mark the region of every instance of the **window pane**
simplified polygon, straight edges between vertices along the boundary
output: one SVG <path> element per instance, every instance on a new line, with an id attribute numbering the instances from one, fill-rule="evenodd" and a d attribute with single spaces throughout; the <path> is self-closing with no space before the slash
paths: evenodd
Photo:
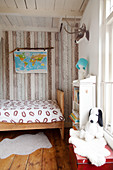
<path id="1" fill-rule="evenodd" d="M 111 4 L 110 0 L 106 0 L 106 19 L 110 14 L 110 13 L 111 9 L 110 11 Z"/>
<path id="2" fill-rule="evenodd" d="M 111 4 L 110 5 L 111 11 L 109 12 L 112 12 L 113 10 L 113 0 L 111 0 Z"/>
<path id="3" fill-rule="evenodd" d="M 106 0 L 106 18 L 110 15 L 113 10 L 113 0 Z"/>

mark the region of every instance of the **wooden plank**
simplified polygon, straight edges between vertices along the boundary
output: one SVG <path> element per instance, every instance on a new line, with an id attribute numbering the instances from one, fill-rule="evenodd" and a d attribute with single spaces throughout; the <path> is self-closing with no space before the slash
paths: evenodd
<path id="1" fill-rule="evenodd" d="M 17 8 L 14 0 L 10 0 L 9 2 L 9 0 L 5 0 L 5 2 L 8 8 L 13 7 L 13 8 Z"/>
<path id="2" fill-rule="evenodd" d="M 2 18 L 2 16 L 0 16 L 0 25 L 5 26 L 5 24 Z"/>
<path id="3" fill-rule="evenodd" d="M 32 0 L 26 0 L 28 10 L 29 9 L 36 9 L 35 2 L 35 0 L 30 1 Z"/>
<path id="4" fill-rule="evenodd" d="M 85 9 L 89 1 L 90 0 L 85 0 L 81 5 L 80 9 L 78 10 L 81 11 L 83 12 Z"/>
<path id="5" fill-rule="evenodd" d="M 50 100 L 52 97 L 52 90 L 51 92 L 52 86 L 52 81 L 51 68 L 51 52 L 49 49 L 48 54 L 48 99 Z M 51 46 L 51 33 L 48 33 L 48 45 Z"/>
<path id="6" fill-rule="evenodd" d="M 63 116 L 64 114 L 64 92 L 60 90 L 57 90 L 57 100 L 58 104 L 60 107 L 62 114 Z M 62 139 L 64 139 L 64 122 L 62 122 L 62 125 L 60 126 L 62 126 L 60 130 Z"/>
<path id="7" fill-rule="evenodd" d="M 6 42 L 10 41 L 8 39 L 8 32 L 5 32 L 5 67 L 6 65 L 4 72 L 5 70 L 6 78 L 6 82 L 7 88 L 5 89 L 6 93 L 6 99 L 9 99 L 9 43 Z"/>
<path id="8" fill-rule="evenodd" d="M 25 1 L 23 0 L 15 0 L 15 1 L 17 5 L 18 9 L 26 9 Z"/>
<path id="9" fill-rule="evenodd" d="M 55 73 L 55 50 L 52 50 L 51 53 L 51 69 L 52 83 L 52 100 L 55 100 L 55 96 L 56 92 L 55 87 L 55 78 L 56 80 Z M 51 43 L 55 48 L 55 34 L 53 33 L 51 33 Z"/>
<path id="10" fill-rule="evenodd" d="M 46 73 L 43 73 L 42 76 L 42 90 L 43 88 L 42 92 L 43 100 L 45 100 L 45 92 L 46 88 L 45 84 L 46 78 L 45 80 Z M 42 32 L 41 33 L 42 47 L 46 46 L 45 45 L 45 41 L 44 43 L 45 38 L 45 34 L 46 33 Z"/>
<path id="11" fill-rule="evenodd" d="M 2 45 L 3 41 L 0 36 L 0 64 L 1 62 L 0 69 L 0 99 L 3 99 L 3 85 L 2 74 L 3 74 L 2 71 L 3 67 L 2 64 L 3 66 L 2 61 L 3 63 L 2 58 L 2 52 L 3 46 L 2 48 L 3 43 Z"/>
<path id="12" fill-rule="evenodd" d="M 9 93 L 10 100 L 13 100 L 14 96 L 13 95 L 13 54 L 9 54 L 9 87 L 10 85 L 9 89 L 10 93 L 9 91 L 10 95 Z M 10 31 L 8 35 L 9 35 L 9 50 L 10 52 L 13 48 L 13 45 L 12 32 Z"/>
<path id="13" fill-rule="evenodd" d="M 37 22 L 38 17 L 31 17 L 32 22 L 32 26 L 35 27 L 37 27 L 38 23 Z"/>
<path id="14" fill-rule="evenodd" d="M 19 26 L 19 24 L 16 16 L 7 16 L 8 19 L 13 26 L 16 26 L 14 25 Z"/>
<path id="15" fill-rule="evenodd" d="M 59 68 L 60 70 L 59 65 L 59 37 L 57 32 L 55 35 L 55 92 L 58 88 L 59 90 Z"/>
<path id="16" fill-rule="evenodd" d="M 54 10 L 54 6 L 55 0 L 49 0 L 49 2 L 47 1 L 45 1 L 45 9 L 48 10 Z"/>
<path id="17" fill-rule="evenodd" d="M 5 26 L 11 26 L 11 22 L 9 20 L 7 16 L 4 15 L 2 16 L 1 17 L 3 21 Z M 7 28 L 7 30 L 8 30 L 8 29 Z"/>
<path id="18" fill-rule="evenodd" d="M 57 9 L 53 10 L 45 10 L 45 6 L 44 8 L 45 4 L 42 8 L 37 9 L 39 10 L 30 9 L 26 9 L 25 3 L 23 6 L 21 4 L 22 1 L 25 2 L 22 0 L 17 1 L 17 0 L 15 1 L 18 2 L 17 5 L 17 7 L 19 3 L 19 7 L 21 5 L 23 7 L 15 8 L 1 8 L 1 5 L 0 8 L 0 15 L 17 15 L 19 14 L 21 16 L 32 16 L 47 17 L 63 17 L 65 18 L 66 16 L 71 17 L 82 17 L 82 15 L 83 13 L 77 10 L 77 11 L 75 10 L 72 11 L 70 10 L 61 9 L 63 8 L 62 5 L 63 5 L 62 1 L 59 0 L 59 2 L 60 4 L 58 8 L 56 6 L 55 8 Z M 39 1 L 42 2 L 44 1 Z M 56 1 L 57 2 L 58 0 Z"/>
<path id="19" fill-rule="evenodd" d="M 38 11 L 40 9 L 44 9 L 45 11 L 46 5 L 45 7 L 46 3 L 45 2 L 46 0 L 41 1 L 37 0 L 36 1 Z"/>
<path id="20" fill-rule="evenodd" d="M 76 44 L 75 47 L 75 63 L 79 62 L 78 61 L 79 56 L 77 55 L 79 54 L 78 49 L 78 44 Z M 75 70 L 75 76 L 74 80 L 78 79 L 78 70 L 75 66 L 74 68 Z"/>
<path id="21" fill-rule="evenodd" d="M 9 25 L 6 27 L 5 23 L 3 23 L 5 24 L 0 26 L 0 30 L 7 31 L 7 30 L 10 31 L 32 31 L 47 32 L 59 32 L 59 29 L 57 28 L 43 27 L 35 27 L 31 26 L 28 21 L 27 20 L 27 24 L 29 24 L 30 26 L 13 26 Z"/>
<path id="22" fill-rule="evenodd" d="M 46 17 L 45 19 L 45 23 L 44 26 L 48 28 L 51 28 L 52 26 L 52 17 L 48 18 L 50 17 Z"/>
<path id="23" fill-rule="evenodd" d="M 3 170 L 9 169 L 9 168 L 11 165 L 14 159 L 14 155 L 12 155 L 10 156 L 5 159 L 0 159 L 0 168 Z"/>
<path id="24" fill-rule="evenodd" d="M 45 23 L 46 19 L 45 17 L 37 17 L 37 27 L 45 27 Z"/>
<path id="25" fill-rule="evenodd" d="M 30 17 L 28 16 L 22 16 L 22 19 L 26 27 L 29 27 L 27 26 L 31 27 L 32 26 L 32 22 Z M 31 31 L 32 31 L 32 30 L 31 29 Z"/>
<path id="26" fill-rule="evenodd" d="M 69 10 L 76 10 L 80 9 L 81 6 L 83 2 L 83 0 L 78 0 L 80 1 L 76 0 L 69 0 L 71 1 L 65 0 L 65 2 L 64 9 Z"/>
<path id="27" fill-rule="evenodd" d="M 26 73 L 24 76 L 24 81 L 25 87 L 24 85 L 25 91 L 25 100 L 28 100 L 27 89 L 28 89 L 28 85 L 27 78 L 28 80 L 27 75 Z M 27 36 L 27 32 L 24 32 L 24 46 L 27 47 L 27 40 L 26 42 Z"/>
<path id="28" fill-rule="evenodd" d="M 63 33 L 63 37 L 62 40 L 63 50 L 62 48 L 63 52 L 62 50 L 63 56 L 62 55 L 63 59 L 63 63 L 62 68 L 63 66 L 62 70 L 63 68 L 62 72 L 63 70 L 63 80 L 62 84 L 63 86 L 63 90 L 65 93 L 64 92 L 65 96 L 64 98 L 65 102 L 65 107 L 64 105 L 65 109 L 65 118 L 67 122 L 68 115 L 68 111 L 67 113 L 68 107 L 67 109 L 68 105 L 68 100 L 67 102 L 68 98 L 68 92 L 67 94 L 68 87 L 67 86 L 68 82 L 68 78 L 67 80 L 68 76 L 68 65 L 67 50 L 67 41 L 68 43 L 67 37 L 67 33 L 63 30 L 62 29 Z M 66 28 L 66 25 L 65 26 Z"/>
<path id="29" fill-rule="evenodd" d="M 81 11 L 81 7 L 85 6 L 83 5 L 86 3 L 84 2 L 88 0 L 83 1 L 84 0 L 79 0 L 79 3 L 77 0 L 73 0 L 72 3 L 72 7 L 70 7 L 74 10 L 80 9 L 78 10 Z M 82 12 L 83 12 L 83 8 L 82 7 Z"/>
<path id="30" fill-rule="evenodd" d="M 59 135 L 55 134 L 58 132 L 54 131 L 54 138 L 53 136 L 54 140 L 54 144 L 56 152 L 57 167 L 59 169 L 63 170 L 67 169 L 65 170 L 70 170 L 70 165 L 69 154 L 67 154 L 69 151 L 68 146 L 65 145 L 65 141 L 62 140 Z"/>
<path id="31" fill-rule="evenodd" d="M 25 84 L 24 77 L 25 79 L 25 74 L 21 74 L 21 87 L 22 85 L 21 89 L 22 87 L 21 91 L 22 95 L 21 93 L 21 99 L 24 100 L 25 100 Z M 20 47 L 22 47 L 23 49 L 24 45 L 24 32 L 20 32 L 20 38 L 21 36 L 20 43 Z"/>
<path id="32" fill-rule="evenodd" d="M 69 0 L 65 0 L 64 7 L 65 10 L 71 10 L 72 8 L 72 1 L 74 0 L 67 1 Z M 75 1 L 76 1 L 77 0 L 75 0 Z M 81 0 L 79 0 L 79 1 L 80 1 Z"/>
<path id="33" fill-rule="evenodd" d="M 63 58 L 63 47 L 64 41 L 63 43 L 63 38 L 64 34 L 63 36 L 64 32 L 62 29 L 61 36 L 61 89 L 64 90 L 64 76 L 63 65 L 64 67 Z"/>
<path id="34" fill-rule="evenodd" d="M 21 78 L 21 74 L 20 73 L 16 73 L 17 83 L 17 99 L 20 100 L 22 99 L 22 86 L 21 82 L 22 82 Z M 21 36 L 20 32 L 15 33 L 17 34 L 17 40 L 16 38 L 17 43 L 17 47 L 20 47 L 21 45 Z"/>
<path id="35" fill-rule="evenodd" d="M 63 9 L 65 4 L 65 0 L 60 1 L 62 0 L 59 0 L 55 1 L 55 10 L 62 9 Z"/>
<path id="36" fill-rule="evenodd" d="M 30 82 L 31 78 L 31 74 L 27 74 L 27 85 L 28 83 L 27 88 L 28 86 L 27 90 L 28 100 L 31 100 L 31 80 Z M 26 36 L 27 40 L 26 38 L 27 43 L 27 47 L 30 48 L 30 32 L 27 32 L 27 38 Z"/>
<path id="37" fill-rule="evenodd" d="M 71 51 L 72 55 L 71 59 L 72 67 L 73 68 L 74 68 L 75 64 L 76 66 L 75 59 L 75 42 L 73 41 L 75 37 L 75 35 L 73 33 L 71 36 L 71 47 L 72 53 Z M 72 81 L 73 81 L 75 77 L 74 78 L 75 74 L 75 69 L 73 69 L 72 68 L 71 73 Z M 72 30 L 73 32 L 73 29 Z M 72 83 L 73 82 L 71 82 L 71 83 Z"/>
<path id="38" fill-rule="evenodd" d="M 11 165 L 10 170 L 16 170 L 14 169 L 18 170 L 22 170 L 26 169 L 28 159 L 29 155 L 15 155 L 14 161 L 13 161 Z"/>
<path id="39" fill-rule="evenodd" d="M 57 166 L 56 153 L 54 145 L 54 137 L 53 133 L 54 135 L 54 130 L 50 131 L 45 131 L 45 135 L 47 136 L 49 140 L 52 145 L 53 146 L 49 149 L 43 149 L 43 156 L 42 165 L 42 169 L 46 169 L 45 170 L 47 169 L 54 170 L 52 169 L 57 170 L 58 169 Z M 61 136 L 60 135 L 59 132 L 57 135 Z"/>
<path id="40" fill-rule="evenodd" d="M 67 102 L 68 102 L 67 109 L 67 113 L 71 114 L 70 113 L 72 112 L 71 104 L 72 106 L 71 95 L 72 92 L 71 89 L 72 84 L 70 83 L 72 83 L 71 76 L 71 67 L 72 69 L 71 62 L 71 35 L 69 34 L 67 34 L 68 45 L 67 46 L 67 97 L 68 95 Z M 71 30 L 70 26 L 69 25 L 67 28 L 70 32 Z M 67 118 L 68 123 L 70 120 L 71 123 L 71 120 L 69 118 L 69 116 Z"/>
<path id="41" fill-rule="evenodd" d="M 15 156 L 13 153 L 12 155 L 4 159 L 0 159 L 0 169 L 1 169 L 5 170 L 10 168 L 13 161 L 14 161 Z M 1 139 L 4 140 L 2 139 L 9 138 L 10 139 L 14 137 L 15 135 L 12 133 L 4 132 L 4 133 Z"/>
<path id="42" fill-rule="evenodd" d="M 61 19 L 57 18 L 52 18 L 52 27 L 56 27 L 54 28 L 58 27 L 59 23 L 59 20 Z"/>
<path id="43" fill-rule="evenodd" d="M 47 74 L 45 76 L 45 88 L 46 86 L 45 93 L 45 99 L 48 100 L 48 50 L 47 53 Z M 48 46 L 48 33 L 46 31 L 45 36 L 44 42 L 45 46 Z"/>
<path id="44" fill-rule="evenodd" d="M 4 7 L 7 8 L 7 6 L 4 0 L 1 0 L 0 3 L 0 7 Z"/>
<path id="45" fill-rule="evenodd" d="M 71 43 L 71 36 L 69 36 L 69 40 L 68 43 L 69 41 L 68 46 L 68 51 L 69 55 L 68 58 L 69 56 L 68 61 L 69 59 L 69 65 L 68 63 L 69 67 L 69 75 L 68 79 L 69 78 L 68 84 L 68 88 L 69 94 L 68 92 L 69 100 L 69 113 L 73 112 L 72 111 L 72 80 L 71 73 L 71 69 L 73 69 L 72 66 L 71 57 L 72 59 Z M 69 118 L 68 116 L 68 121 L 71 121 Z M 73 39 L 73 41 L 74 41 L 74 40 Z M 75 67 L 75 66 L 74 65 L 74 67 Z"/>
<path id="46" fill-rule="evenodd" d="M 17 50 L 47 50 L 54 49 L 54 47 L 43 47 L 37 48 L 39 47 L 35 48 L 26 47 L 24 48 L 17 48 L 19 47 L 16 48 L 9 52 L 9 54 L 12 53 Z"/>
<path id="47" fill-rule="evenodd" d="M 2 70 L 3 84 L 3 99 L 6 99 L 6 76 L 5 69 L 6 65 L 5 58 L 5 48 L 3 48 L 3 61 L 2 65 L 3 63 L 2 67 L 3 65 Z M 5 32 L 3 32 L 3 47 L 5 47 Z"/>
<path id="48" fill-rule="evenodd" d="M 42 166 L 44 170 L 49 169 L 50 170 L 54 170 L 52 169 L 57 170 L 57 165 L 56 158 L 55 149 L 53 147 L 48 150 L 49 149 L 43 149 L 43 165 Z"/>
<path id="49" fill-rule="evenodd" d="M 36 170 L 42 170 L 42 161 L 43 149 L 39 149 L 37 150 L 33 153 L 29 155 L 29 157 L 27 165 L 26 170 L 33 170 L 31 169 Z"/>
<path id="50" fill-rule="evenodd" d="M 20 26 L 24 27 L 25 25 L 25 24 L 21 16 L 15 16 L 19 26 Z M 22 31 L 23 31 L 23 30 L 22 29 Z"/>
<path id="51" fill-rule="evenodd" d="M 62 54 L 61 45 L 61 41 L 62 33 L 60 33 L 59 35 L 58 33 L 59 45 L 59 54 L 58 52 L 59 60 L 59 76 L 58 74 L 59 80 L 59 89 L 62 89 L 62 62 L 61 64 L 62 58 Z"/>
<path id="52" fill-rule="evenodd" d="M 33 72 L 31 75 L 31 100 L 35 100 L 35 74 Z M 34 48 L 34 32 L 30 32 L 30 47 L 33 48 Z"/>
<path id="53" fill-rule="evenodd" d="M 15 63 L 14 61 L 13 68 L 13 100 L 17 100 L 17 81 L 15 67 Z M 16 44 L 16 32 L 12 32 L 13 36 L 13 48 L 15 49 L 17 47 Z"/>
<path id="54" fill-rule="evenodd" d="M 60 122 L 50 123 L 16 123 L 18 124 L 10 123 L 6 123 L 0 122 L 0 131 L 8 131 L 17 130 L 21 130 L 36 129 L 45 129 L 58 128 L 62 128 L 62 122 L 58 121 Z"/>
<path id="55" fill-rule="evenodd" d="M 38 85 L 39 79 L 39 74 L 37 72 L 35 75 L 35 99 L 39 99 L 39 83 Z M 34 47 L 37 48 L 38 46 L 38 32 L 35 32 L 34 35 Z"/>
<path id="56" fill-rule="evenodd" d="M 62 113 L 64 116 L 64 92 L 60 90 L 57 90 L 57 100 L 58 104 L 60 107 Z"/>
<path id="57" fill-rule="evenodd" d="M 43 82 L 42 75 L 43 74 L 39 73 L 39 79 L 38 83 L 39 91 L 39 100 L 43 99 L 43 91 L 42 86 L 43 88 Z M 41 32 L 38 32 L 38 47 L 41 47 L 42 45 Z"/>

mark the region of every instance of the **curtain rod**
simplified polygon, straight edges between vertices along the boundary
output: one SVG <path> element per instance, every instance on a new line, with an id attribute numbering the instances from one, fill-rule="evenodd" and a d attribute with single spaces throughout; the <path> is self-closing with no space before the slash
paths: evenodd
<path id="1" fill-rule="evenodd" d="M 22 50 L 45 50 L 43 51 L 47 50 L 54 49 L 54 47 L 47 47 L 43 48 L 16 48 L 13 50 L 9 52 L 9 54 L 12 53 L 17 50 L 17 51 Z"/>

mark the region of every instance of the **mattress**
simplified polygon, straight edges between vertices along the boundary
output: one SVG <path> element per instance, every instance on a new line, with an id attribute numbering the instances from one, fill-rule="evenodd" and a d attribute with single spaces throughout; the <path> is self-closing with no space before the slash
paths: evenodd
<path id="1" fill-rule="evenodd" d="M 17 123 L 48 123 L 60 121 L 64 121 L 64 118 L 56 101 L 49 100 L 45 101 L 41 100 L 27 101 L 20 100 L 22 101 L 16 100 L 0 100 L 0 122 Z"/>

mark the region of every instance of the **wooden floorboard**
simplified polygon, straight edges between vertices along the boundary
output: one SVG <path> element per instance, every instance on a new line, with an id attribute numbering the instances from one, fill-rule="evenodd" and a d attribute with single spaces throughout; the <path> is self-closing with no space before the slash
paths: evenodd
<path id="1" fill-rule="evenodd" d="M 41 170 L 42 168 L 42 158 L 43 154 L 42 156 L 43 150 L 44 149 L 39 149 L 37 150 L 33 153 L 29 155 L 28 162 L 27 163 L 26 170 Z"/>
<path id="2" fill-rule="evenodd" d="M 0 141 L 1 141 L 6 138 L 14 138 L 21 134 L 28 134 L 26 133 L 34 134 L 40 132 L 40 131 L 45 133 L 50 141 L 52 145 L 52 147 L 48 149 L 45 148 L 45 149 L 42 148 L 37 150 L 29 155 L 12 155 L 5 159 L 0 159 L 0 170 L 71 170 L 69 158 L 68 137 L 69 139 L 68 130 L 69 129 L 65 129 L 65 135 L 64 140 L 62 140 L 60 134 L 60 130 L 58 129 L 52 129 L 48 130 L 40 130 L 22 131 L 4 132 L 0 132 Z"/>
<path id="3" fill-rule="evenodd" d="M 14 159 L 10 168 L 10 170 L 20 170 L 20 169 L 24 170 L 26 168 L 27 162 L 29 155 L 15 155 Z"/>

